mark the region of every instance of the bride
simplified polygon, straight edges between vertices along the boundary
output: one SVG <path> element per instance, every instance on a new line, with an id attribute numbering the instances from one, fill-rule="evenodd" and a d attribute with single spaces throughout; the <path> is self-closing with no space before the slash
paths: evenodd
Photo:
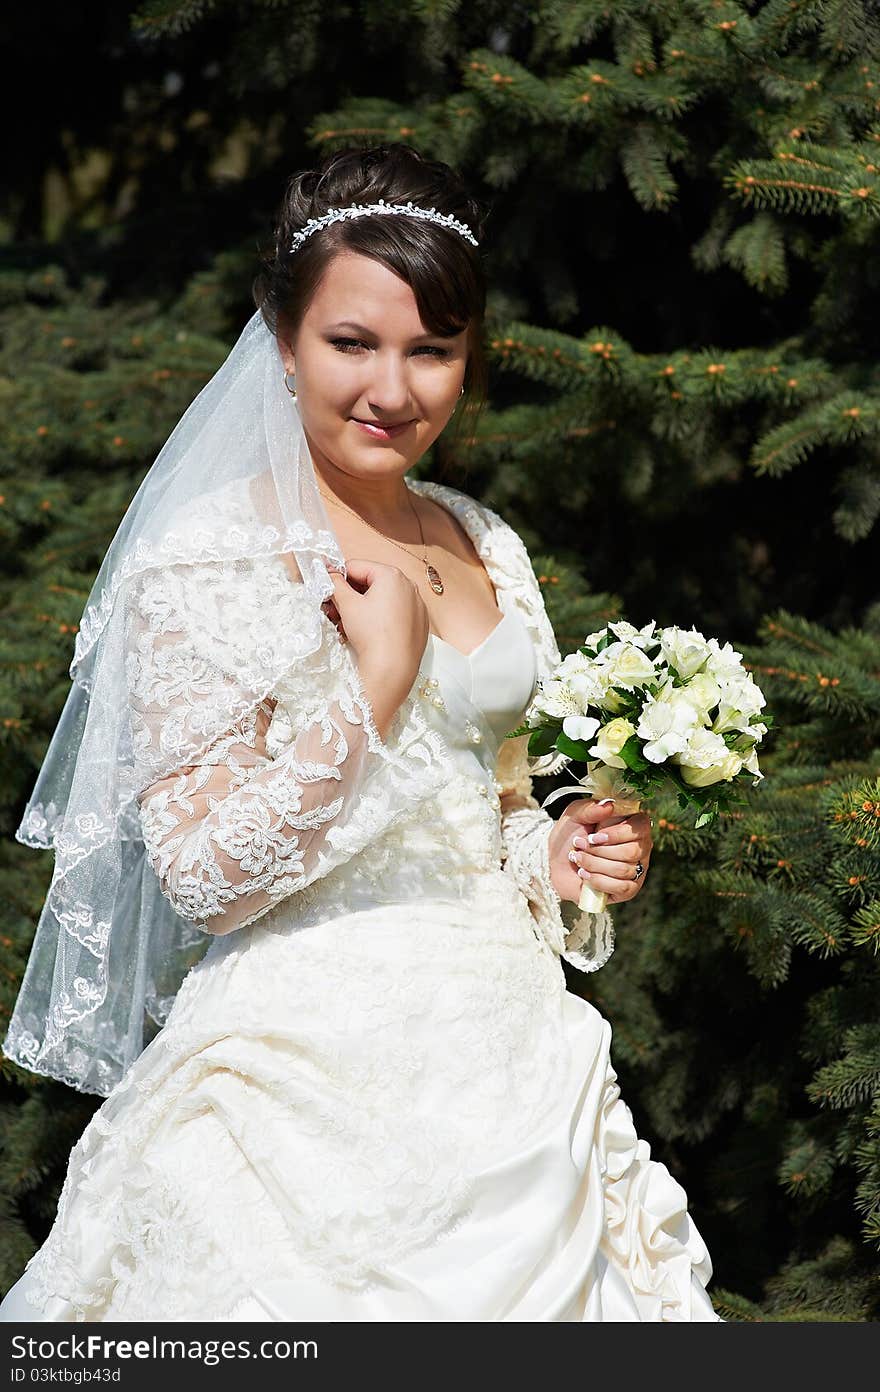
<path id="1" fill-rule="evenodd" d="M 620 904 L 639 893 L 652 848 L 648 817 L 577 799 L 555 821 L 535 800 L 532 778 L 564 767 L 564 756 L 529 757 L 527 735 L 507 740 L 560 656 L 525 545 L 496 512 L 454 487 L 408 477 L 465 399 L 478 402 L 484 390 L 482 211 L 449 167 L 394 144 L 339 152 L 288 183 L 273 253 L 254 284 L 257 310 L 225 362 L 179 422 L 136 494 L 102 564 L 79 628 L 68 696 L 17 837 L 55 851 L 55 869 L 3 1051 L 20 1066 L 105 1098 L 71 1152 L 53 1229 L 0 1306 L 6 1321 L 712 1321 L 711 1263 L 680 1186 L 636 1134 L 610 1060 L 610 1026 L 589 1003 L 567 991 L 560 958 L 583 971 L 600 969 L 614 948 L 611 917 L 576 910 L 583 878 Z"/>

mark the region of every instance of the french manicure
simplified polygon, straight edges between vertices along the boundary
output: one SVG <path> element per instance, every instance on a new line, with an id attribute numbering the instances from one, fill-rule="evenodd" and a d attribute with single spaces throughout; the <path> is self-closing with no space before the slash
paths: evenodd
<path id="1" fill-rule="evenodd" d="M 614 805 L 614 799 L 609 797 L 603 799 L 599 801 L 598 806 L 602 806 L 608 804 Z"/>
<path id="2" fill-rule="evenodd" d="M 590 833 L 587 838 L 590 845 L 603 844 L 609 840 L 608 832 L 600 831 L 598 832 Z"/>

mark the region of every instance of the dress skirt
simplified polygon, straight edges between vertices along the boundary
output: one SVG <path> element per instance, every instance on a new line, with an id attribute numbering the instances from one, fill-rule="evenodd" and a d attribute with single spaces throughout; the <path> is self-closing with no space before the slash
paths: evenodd
<path id="1" fill-rule="evenodd" d="M 526 901 L 499 878 L 468 901 L 392 905 L 349 913 L 295 932 L 281 914 L 214 941 L 207 955 L 186 977 L 166 1023 L 95 1114 L 71 1154 L 54 1228 L 0 1307 L 3 1320 L 78 1321 L 718 1321 L 705 1288 L 713 1271 L 707 1249 L 688 1211 L 685 1191 L 637 1134 L 611 1064 L 611 1026 L 592 1005 L 567 991 L 559 960 L 535 932 Z"/>

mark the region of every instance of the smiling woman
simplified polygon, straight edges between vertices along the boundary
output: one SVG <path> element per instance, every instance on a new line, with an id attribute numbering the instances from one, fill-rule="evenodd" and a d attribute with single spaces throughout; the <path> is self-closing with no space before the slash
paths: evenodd
<path id="1" fill-rule="evenodd" d="M 328 492 L 351 505 L 365 506 L 371 516 L 389 520 L 406 508 L 403 475 L 426 451 L 448 423 L 463 390 L 468 358 L 469 327 L 448 335 L 444 346 L 428 342 L 413 288 L 394 271 L 375 258 L 340 249 L 330 258 L 317 289 L 297 325 L 282 311 L 277 326 L 279 349 L 288 375 L 295 378 L 298 403 L 312 457 Z M 340 338 L 333 328 L 341 307 L 354 307 L 360 320 L 365 322 L 360 339 Z M 383 445 L 395 440 L 395 449 L 377 451 L 371 439 Z"/>
<path id="2" fill-rule="evenodd" d="M 451 419 L 459 399 L 484 393 L 482 215 L 454 172 L 402 145 L 343 151 L 289 183 L 272 258 L 256 285 L 257 313 L 161 450 L 110 545 L 79 628 L 73 686 L 18 837 L 56 850 L 56 870 L 3 1050 L 20 1065 L 105 1097 L 71 1153 L 52 1231 L 2 1305 L 0 1318 L 57 1321 L 715 1321 L 706 1287 L 712 1264 L 679 1186 L 636 1133 L 610 1061 L 610 1026 L 590 1003 L 567 990 L 560 959 L 585 972 L 600 969 L 615 945 L 610 916 L 574 913 L 580 882 L 549 842 L 555 823 L 532 795 L 532 775 L 558 772 L 557 759 L 530 758 L 525 737 L 507 740 L 561 657 L 524 543 L 497 512 L 456 488 L 406 476 Z M 596 857 L 628 856 L 635 833 L 621 824 Z M 583 799 L 565 811 L 585 825 L 608 814 Z"/>
<path id="3" fill-rule="evenodd" d="M 411 147 L 398 143 L 331 155 L 318 170 L 305 171 L 289 180 L 277 221 L 274 247 L 254 285 L 255 298 L 269 327 L 277 334 L 284 364 L 302 394 L 305 430 L 331 489 L 351 503 L 352 491 L 331 467 L 352 467 L 357 459 L 377 465 L 368 442 L 397 440 L 399 463 L 409 468 L 439 436 L 462 397 L 459 418 L 473 425 L 486 399 L 487 369 L 483 340 L 486 288 L 482 256 L 469 242 L 481 242 L 486 211 L 447 165 L 420 157 Z M 303 228 L 332 209 L 352 205 L 374 205 L 378 198 L 391 205 L 435 209 L 440 217 L 469 230 L 470 240 L 441 221 L 390 216 L 340 218 L 314 231 L 288 253 Z M 393 516 L 405 502 L 399 479 L 369 485 L 374 516 Z M 373 431 L 356 429 L 361 422 L 374 426 Z"/>

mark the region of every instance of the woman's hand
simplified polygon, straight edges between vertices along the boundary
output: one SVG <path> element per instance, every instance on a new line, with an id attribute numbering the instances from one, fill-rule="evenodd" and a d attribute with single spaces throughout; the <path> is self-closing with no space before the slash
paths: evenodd
<path id="1" fill-rule="evenodd" d="M 330 572 L 335 592 L 325 603 L 326 611 L 351 649 L 380 734 L 384 738 L 396 712 L 410 691 L 416 678 L 429 635 L 429 614 L 416 586 L 398 566 L 359 559 L 347 560 L 345 578 L 337 572 Z"/>
<path id="2" fill-rule="evenodd" d="M 554 825 L 549 837 L 548 848 L 552 883 L 562 899 L 577 902 L 584 883 L 607 896 L 609 903 L 628 902 L 639 893 L 645 882 L 646 874 L 633 878 L 637 864 L 641 862 L 647 872 L 653 846 L 650 819 L 644 812 L 617 817 L 612 803 L 577 799 L 568 804 Z M 581 868 L 589 872 L 589 879 L 578 875 Z"/>

